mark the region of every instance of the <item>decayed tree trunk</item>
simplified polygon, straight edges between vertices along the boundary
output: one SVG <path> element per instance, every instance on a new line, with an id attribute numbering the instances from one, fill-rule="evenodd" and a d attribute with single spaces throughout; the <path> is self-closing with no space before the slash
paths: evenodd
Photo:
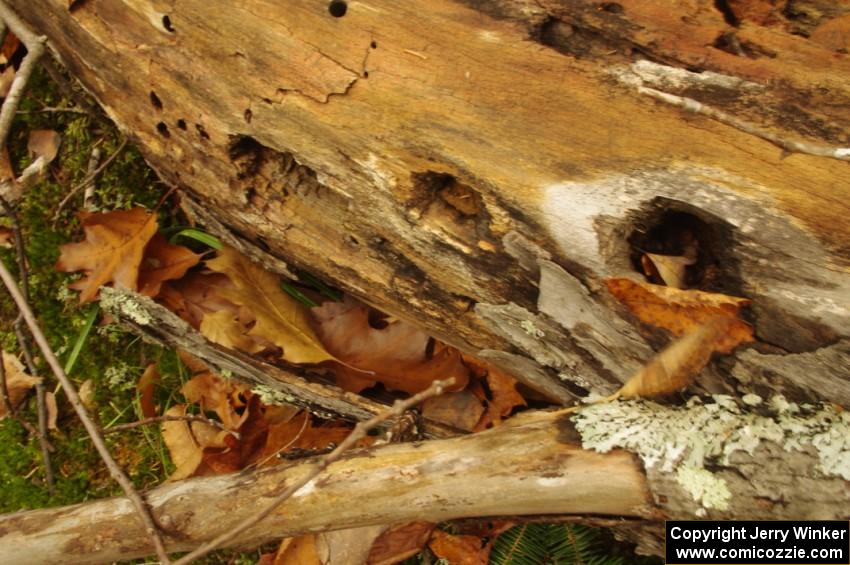
<path id="1" fill-rule="evenodd" d="M 751 298 L 757 344 L 739 349 L 702 372 L 695 390 L 748 397 L 751 404 L 781 392 L 793 406 L 776 400 L 757 415 L 720 397 L 712 407 L 691 404 L 672 415 L 659 406 L 623 404 L 582 419 L 581 439 L 586 447 L 625 446 L 642 454 L 655 506 L 669 516 L 848 518 L 849 446 L 842 443 L 850 425 L 847 415 L 798 403 L 850 403 L 850 247 L 849 61 L 846 29 L 847 2 L 789 1 L 782 7 L 756 2 L 737 14 L 736 2 L 624 0 L 617 2 L 514 0 L 391 2 L 387 0 L 276 3 L 254 0 L 228 5 L 197 1 L 11 1 L 29 23 L 49 36 L 52 47 L 165 179 L 184 190 L 186 206 L 209 228 L 282 274 L 293 264 L 321 275 L 385 311 L 413 321 L 451 344 L 500 365 L 553 400 L 565 403 L 587 393 L 610 393 L 652 355 L 661 343 L 613 301 L 602 283 L 607 276 L 637 276 L 636 259 L 642 251 L 666 252 L 685 231 L 696 236 L 700 254 L 694 287 Z M 702 460 L 641 452 L 644 436 L 612 433 L 619 425 L 670 433 L 690 453 L 700 451 L 717 431 L 703 416 L 717 410 L 742 426 L 762 417 L 752 435 L 708 452 L 716 473 L 705 471 Z M 800 416 L 814 423 L 791 442 L 785 433 Z"/>

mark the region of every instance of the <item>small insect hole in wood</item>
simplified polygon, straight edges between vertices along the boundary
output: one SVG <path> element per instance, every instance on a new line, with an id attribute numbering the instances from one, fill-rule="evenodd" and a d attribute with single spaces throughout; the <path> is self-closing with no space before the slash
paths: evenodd
<path id="1" fill-rule="evenodd" d="M 347 3 L 342 0 L 334 0 L 329 4 L 328 9 L 329 13 L 334 17 L 337 18 L 343 17 L 347 11 Z"/>
<path id="2" fill-rule="evenodd" d="M 163 15 L 162 18 L 162 24 L 164 29 L 170 33 L 174 33 L 175 31 L 170 18 L 168 15 Z"/>

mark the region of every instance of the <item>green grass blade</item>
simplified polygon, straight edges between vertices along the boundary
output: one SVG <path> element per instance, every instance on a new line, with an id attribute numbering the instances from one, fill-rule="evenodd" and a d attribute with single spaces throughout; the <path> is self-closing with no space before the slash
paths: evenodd
<path id="1" fill-rule="evenodd" d="M 203 231 L 193 228 L 181 230 L 171 237 L 170 241 L 173 243 L 181 236 L 193 239 L 210 247 L 217 250 L 222 249 L 223 245 L 219 239 Z"/>
<path id="2" fill-rule="evenodd" d="M 294 299 L 308 307 L 313 308 L 319 306 L 316 303 L 292 285 L 289 283 L 284 282 L 281 286 L 285 292 L 294 298 Z"/>
<path id="3" fill-rule="evenodd" d="M 65 373 L 69 375 L 74 367 L 81 351 L 90 333 L 99 312 L 99 305 L 95 304 L 91 309 L 83 327 L 77 337 L 73 347 L 65 364 L 64 369 Z"/>

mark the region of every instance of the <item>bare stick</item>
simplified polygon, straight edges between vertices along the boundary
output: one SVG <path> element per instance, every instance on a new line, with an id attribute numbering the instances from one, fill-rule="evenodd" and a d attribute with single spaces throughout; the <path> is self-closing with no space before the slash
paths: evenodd
<path id="1" fill-rule="evenodd" d="M 295 482 L 274 498 L 270 504 L 262 511 L 248 518 L 231 530 L 203 545 L 174 562 L 174 565 L 187 565 L 237 537 L 242 533 L 258 523 L 274 512 L 277 507 L 306 485 L 311 482 L 331 464 L 337 460 L 360 439 L 366 436 L 368 431 L 390 418 L 401 416 L 406 410 L 427 399 L 442 393 L 446 387 L 451 386 L 455 381 L 454 377 L 440 381 L 435 381 L 425 390 L 405 400 L 396 400 L 393 406 L 364 422 L 359 422 L 348 436 L 330 453 L 319 460 L 311 472 Z"/>
<path id="2" fill-rule="evenodd" d="M 86 185 L 84 195 L 83 210 L 91 211 L 96 185 L 95 172 L 97 169 L 101 156 L 101 151 L 99 147 L 93 147 L 88 164 L 87 171 L 87 176 L 92 178 Z"/>
<path id="3" fill-rule="evenodd" d="M 738 118 L 732 115 L 692 99 L 671 94 L 651 88 L 639 86 L 638 92 L 664 102 L 698 114 L 707 116 L 727 125 L 770 142 L 786 151 L 836 159 L 850 161 L 850 147 L 838 147 L 827 145 L 787 139 Z"/>
<path id="4" fill-rule="evenodd" d="M 50 494 L 54 494 L 55 480 L 50 454 L 52 447 L 48 439 L 47 420 L 47 411 L 45 399 L 45 388 L 43 382 L 35 384 L 37 403 L 38 431 L 35 435 L 39 441 L 43 462 L 45 478 Z M 11 223 L 14 237 L 19 276 L 24 299 L 29 302 L 29 275 L 25 248 L 19 220 L 14 208 L 0 195 L 0 205 Z M 20 312 L 14 323 L 15 332 L 28 369 L 31 375 L 35 376 L 37 374 L 29 346 L 23 331 L 23 318 Z M 28 422 L 24 425 L 30 430 Z M 5 389 L 5 374 L 3 384 Z"/>
<path id="5" fill-rule="evenodd" d="M 112 476 L 120 485 L 134 506 L 152 541 L 157 555 L 161 562 L 167 564 L 171 563 L 166 552 L 160 534 L 150 510 L 129 479 L 112 457 L 108 450 L 100 430 L 90 417 L 79 396 L 74 385 L 67 376 L 39 326 L 29 305 L 24 299 L 19 288 L 6 267 L 0 261 L 0 276 L 23 316 L 34 338 L 51 369 L 65 390 L 65 394 L 87 431 L 94 445 Z"/>
<path id="6" fill-rule="evenodd" d="M 55 221 L 69 200 L 80 190 L 84 188 L 106 168 L 121 152 L 127 144 L 127 138 L 125 137 L 113 153 L 93 171 L 87 174 L 83 180 L 72 188 L 59 204 L 53 218 L 54 222 Z"/>
<path id="7" fill-rule="evenodd" d="M 2 0 L 0 0 L 0 17 L 17 37 L 25 44 L 28 52 L 15 76 L 9 91 L 2 105 L 0 112 L 0 151 L 5 145 L 25 87 L 31 75 L 37 67 L 40 58 L 45 50 L 46 37 L 34 34 Z"/>
<path id="8" fill-rule="evenodd" d="M 203 416 L 193 415 L 176 416 L 168 415 L 149 417 L 138 421 L 109 427 L 103 429 L 103 434 L 108 434 L 121 431 L 125 431 L 147 425 L 164 422 L 175 421 L 200 422 L 210 425 L 219 429 L 230 433 L 238 438 L 238 433 L 225 427 L 222 423 Z"/>

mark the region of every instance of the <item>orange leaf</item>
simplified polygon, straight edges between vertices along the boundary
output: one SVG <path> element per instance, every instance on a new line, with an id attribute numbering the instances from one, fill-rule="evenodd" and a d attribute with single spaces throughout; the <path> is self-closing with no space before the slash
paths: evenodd
<path id="1" fill-rule="evenodd" d="M 22 402 L 29 390 L 42 381 L 40 377 L 31 376 L 25 373 L 25 370 L 21 362 L 14 356 L 4 351 L 2 353 L 2 361 L 4 366 L 6 378 L 6 385 L 9 396 L 10 403 L 14 409 Z M 0 403 L 0 420 L 7 416 L 4 404 Z"/>
<path id="2" fill-rule="evenodd" d="M 225 447 L 224 439 L 228 433 L 203 422 L 167 421 L 161 424 L 162 435 L 176 469 L 169 477 L 171 481 L 183 479 L 203 473 L 201 467 L 203 460 L 204 450 L 208 448 L 221 448 Z M 168 416 L 186 416 L 186 405 L 179 404 L 171 407 L 164 413 Z"/>
<path id="3" fill-rule="evenodd" d="M 741 343 L 753 341 L 753 332 L 751 326 L 738 318 L 740 308 L 750 303 L 748 299 L 694 290 L 684 290 L 638 282 L 624 278 L 612 278 L 605 281 L 609 290 L 619 301 L 623 303 L 644 323 L 666 329 L 676 336 L 680 336 L 712 319 L 719 317 L 734 320 L 729 324 L 728 332 L 716 345 L 716 351 L 728 353 Z"/>
<path id="4" fill-rule="evenodd" d="M 374 385 L 376 381 L 382 382 L 387 388 L 415 393 L 427 388 L 433 380 L 455 377 L 456 383 L 452 390 L 462 390 L 468 381 L 468 369 L 463 365 L 459 351 L 439 343 L 433 348 L 433 355 L 428 354 L 429 336 L 411 324 L 397 320 L 389 322 L 370 323 L 370 315 L 376 312 L 365 305 L 347 296 L 344 302 L 327 302 L 311 311 L 317 322 L 317 333 L 328 351 L 341 361 L 361 371 L 336 364 L 335 371 L 338 386 L 355 393 Z"/>
<path id="5" fill-rule="evenodd" d="M 200 261 L 201 255 L 195 253 L 186 247 L 170 244 L 163 235 L 156 233 L 146 246 L 139 274 L 138 285 L 140 293 L 152 297 L 158 295 L 163 282 L 169 280 L 178 279 L 184 276 L 188 270 Z"/>
<path id="6" fill-rule="evenodd" d="M 489 558 L 490 546 L 484 544 L 481 538 L 474 536 L 452 535 L 436 528 L 432 534 L 429 546 L 436 556 L 449 562 L 453 565 L 487 565 Z"/>
<path id="7" fill-rule="evenodd" d="M 86 241 L 63 245 L 56 268 L 68 272 L 84 270 L 87 276 L 72 284 L 71 288 L 81 290 L 80 303 L 90 302 L 96 298 L 100 286 L 111 283 L 117 288 L 136 290 L 140 267 L 145 247 L 157 230 L 156 216 L 143 208 L 104 213 L 92 214 L 82 212 L 80 216 L 86 236 Z"/>
<path id="8" fill-rule="evenodd" d="M 372 546 L 367 561 L 367 565 L 391 565 L 402 561 L 419 553 L 427 542 L 434 527 L 433 523 L 419 521 L 396 526 L 386 531 L 377 538 Z"/>
<path id="9" fill-rule="evenodd" d="M 220 274 L 208 274 L 193 272 L 178 280 L 163 284 L 158 299 L 167 307 L 195 328 L 199 328 L 206 313 L 225 310 L 237 315 L 240 309 L 236 304 L 221 297 L 216 291 L 225 288 L 232 288 L 233 284 L 227 276 Z"/>
<path id="10" fill-rule="evenodd" d="M 161 377 L 157 370 L 155 363 L 151 363 L 145 370 L 138 382 L 136 387 L 140 398 L 140 404 L 143 416 L 147 418 L 155 416 L 157 411 L 153 398 L 155 384 L 161 381 Z"/>
<path id="11" fill-rule="evenodd" d="M 241 426 L 247 416 L 244 410 L 240 413 L 237 409 L 242 409 L 245 405 L 243 397 L 250 394 L 248 386 L 231 380 L 222 378 L 211 373 L 201 373 L 188 381 L 182 386 L 181 391 L 187 401 L 199 404 L 204 411 L 214 411 L 227 429 L 236 430 Z"/>
<path id="12" fill-rule="evenodd" d="M 223 438 L 227 449 L 205 450 L 202 459 L 204 463 L 214 475 L 239 471 L 257 459 L 267 439 L 268 431 L 268 425 L 264 418 L 262 405 L 258 396 L 251 396 L 243 412 L 243 418 L 238 429 L 239 437 L 227 435 Z"/>
<path id="13" fill-rule="evenodd" d="M 316 537 L 313 533 L 295 538 L 288 538 L 283 540 L 278 550 L 274 555 L 274 559 L 268 562 L 272 565 L 322 565 L 317 552 L 316 543 Z"/>
<path id="14" fill-rule="evenodd" d="M 338 444 L 348 436 L 351 431 L 351 427 L 329 423 L 323 426 L 314 426 L 313 419 L 308 411 L 303 411 L 298 415 L 286 421 L 275 423 L 270 423 L 266 444 L 257 459 L 262 465 L 275 455 L 296 449 L 325 449 L 331 444 Z"/>
<path id="15" fill-rule="evenodd" d="M 248 353 L 257 353 L 265 348 L 247 334 L 248 329 L 239 323 L 236 316 L 227 310 L 222 310 L 217 312 L 205 313 L 200 326 L 200 333 L 211 341 L 220 345 Z"/>

